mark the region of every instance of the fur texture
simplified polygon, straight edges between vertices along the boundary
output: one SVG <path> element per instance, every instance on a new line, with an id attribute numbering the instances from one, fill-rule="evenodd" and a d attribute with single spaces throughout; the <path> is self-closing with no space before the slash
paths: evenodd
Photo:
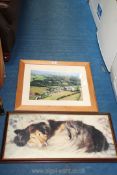
<path id="1" fill-rule="evenodd" d="M 109 145 L 106 138 L 103 133 L 94 127 L 95 126 L 88 125 L 80 121 L 60 121 L 48 120 L 48 122 L 42 122 L 35 124 L 33 124 L 24 129 L 19 129 L 14 131 L 16 135 L 14 139 L 14 143 L 18 146 L 24 146 L 27 144 L 32 147 L 32 146 L 36 146 L 41 147 L 48 146 L 48 143 L 50 143 L 53 137 L 56 138 L 57 134 L 61 132 L 61 137 L 67 137 L 68 141 L 73 143 L 76 147 L 78 149 L 85 149 L 85 152 L 98 152 L 103 151 L 108 149 Z M 62 133 L 66 133 L 66 135 L 62 134 Z"/>

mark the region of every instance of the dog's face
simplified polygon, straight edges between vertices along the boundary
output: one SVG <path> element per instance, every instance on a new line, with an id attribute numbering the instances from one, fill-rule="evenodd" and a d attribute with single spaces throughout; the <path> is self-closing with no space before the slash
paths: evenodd
<path id="1" fill-rule="evenodd" d="M 82 134 L 83 127 L 82 129 L 82 127 L 83 123 L 79 121 L 67 121 L 66 123 L 66 127 L 68 131 L 69 135 L 70 140 L 71 139 L 80 137 Z"/>
<path id="2" fill-rule="evenodd" d="M 40 123 L 34 125 L 33 130 L 32 128 L 31 134 L 34 130 L 34 133 L 37 129 L 41 134 L 42 132 L 42 135 L 44 135 L 48 136 L 50 131 L 50 129 L 49 125 L 44 122 L 40 122 Z"/>
<path id="3" fill-rule="evenodd" d="M 14 143 L 18 146 L 22 146 L 26 145 L 28 141 L 30 138 L 30 134 L 27 129 L 21 129 L 23 130 L 18 129 L 14 131 L 16 135 L 14 139 Z"/>
<path id="4" fill-rule="evenodd" d="M 47 136 L 48 135 L 44 134 L 38 130 L 36 130 L 36 131 L 30 134 L 30 138 L 28 142 L 28 146 L 33 147 L 37 146 L 39 148 L 47 145 Z"/>
<path id="5" fill-rule="evenodd" d="M 75 142 L 75 143 L 79 149 L 82 148 L 86 149 L 85 150 L 85 152 L 98 152 L 103 150 L 107 150 L 108 148 L 108 143 L 105 137 L 102 132 L 95 128 L 94 126 L 85 124 L 83 122 L 79 121 L 68 121 L 67 123 L 66 121 L 66 126 L 70 140 Z"/>
<path id="6" fill-rule="evenodd" d="M 29 142 L 32 142 L 32 139 L 34 143 L 34 139 L 36 142 L 38 141 L 41 145 L 42 142 L 42 144 L 47 140 L 49 133 L 49 129 L 48 125 L 44 122 L 39 122 L 41 123 L 33 124 L 24 129 L 18 129 L 14 131 L 16 135 L 14 139 L 14 143 L 18 146 L 25 146 L 29 140 Z M 35 139 L 33 138 L 37 138 Z"/>
<path id="7" fill-rule="evenodd" d="M 89 145 L 93 145 L 91 136 L 86 127 L 81 121 L 69 121 L 66 123 L 66 127 L 68 132 L 69 138 L 73 143 L 73 144 L 77 145 L 78 150 L 79 149 L 84 148 L 85 150 L 89 149 L 87 148 L 91 146 Z"/>

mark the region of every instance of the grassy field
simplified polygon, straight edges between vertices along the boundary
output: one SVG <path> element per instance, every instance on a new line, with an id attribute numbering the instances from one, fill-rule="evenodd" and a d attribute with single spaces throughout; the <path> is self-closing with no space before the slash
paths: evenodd
<path id="1" fill-rule="evenodd" d="M 81 93 L 76 91 L 75 92 L 63 90 L 59 92 L 51 92 L 45 97 L 39 100 L 75 100 L 79 101 L 77 100 L 82 100 L 81 95 Z M 30 91 L 30 95 L 29 99 L 31 100 L 35 100 L 36 96 L 43 95 L 41 94 L 47 93 L 48 89 L 47 91 L 47 87 L 39 87 L 31 86 Z"/>
<path id="2" fill-rule="evenodd" d="M 68 96 L 73 94 L 73 92 L 67 91 L 63 91 L 61 92 L 53 93 L 52 95 L 44 99 L 47 100 L 55 100 L 62 99 L 63 101 L 64 97 L 64 96 Z"/>
<path id="3" fill-rule="evenodd" d="M 45 87 L 41 87 L 31 86 L 30 89 L 30 93 L 34 93 L 32 94 L 37 93 L 41 94 L 47 91 L 47 88 Z"/>

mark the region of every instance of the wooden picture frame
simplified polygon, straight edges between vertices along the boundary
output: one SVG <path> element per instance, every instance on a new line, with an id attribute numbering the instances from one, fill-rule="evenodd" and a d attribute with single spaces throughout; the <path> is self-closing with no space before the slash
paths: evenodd
<path id="1" fill-rule="evenodd" d="M 32 60 L 21 60 L 20 63 L 19 68 L 19 72 L 17 90 L 16 95 L 15 110 L 20 111 L 45 111 L 43 110 L 50 111 L 92 111 L 97 112 L 98 110 L 95 93 L 92 77 L 90 66 L 90 63 L 86 62 L 70 62 L 46 61 L 38 60 L 40 61 Z"/>
<path id="2" fill-rule="evenodd" d="M 2 149 L 1 162 L 62 162 L 117 162 L 117 150 L 115 137 L 113 128 L 110 113 L 79 113 L 41 112 L 8 112 L 7 114 L 4 133 L 3 140 Z"/>

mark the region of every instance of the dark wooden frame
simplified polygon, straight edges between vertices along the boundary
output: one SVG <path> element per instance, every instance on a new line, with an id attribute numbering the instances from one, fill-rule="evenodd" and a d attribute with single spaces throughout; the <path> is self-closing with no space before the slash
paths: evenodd
<path id="1" fill-rule="evenodd" d="M 2 87 L 4 82 L 5 68 L 3 57 L 2 48 L 1 39 L 0 41 L 0 89 Z"/>
<path id="2" fill-rule="evenodd" d="M 96 112 L 98 111 L 98 107 L 96 99 L 95 90 L 94 88 L 92 76 L 90 67 L 90 63 L 88 62 L 68 62 L 58 61 L 54 61 L 32 60 L 22 60 L 20 61 L 19 70 L 18 81 L 16 94 L 15 109 L 17 111 L 45 111 L 43 110 L 50 111 L 73 111 L 71 112 L 77 111 L 81 112 L 83 111 L 88 112 L 93 111 L 91 112 Z M 26 64 L 35 65 L 46 65 L 63 66 L 82 66 L 85 68 L 86 72 L 88 86 L 90 99 L 91 103 L 91 106 L 67 106 L 63 105 L 59 106 L 49 105 L 42 106 L 38 105 L 23 105 L 22 102 L 22 100 L 23 87 L 24 73 Z"/>
<path id="3" fill-rule="evenodd" d="M 28 159 L 24 158 L 14 159 L 15 158 L 11 159 L 4 159 L 5 145 L 7 135 L 8 123 L 9 119 L 9 115 L 15 114 L 19 113 L 18 114 L 26 113 L 25 114 L 29 113 L 28 114 L 30 113 L 26 111 L 22 112 L 21 111 L 19 112 L 7 112 L 6 120 L 5 125 L 4 131 L 3 140 L 2 146 L 1 153 L 0 163 L 28 163 L 26 162 L 30 163 L 41 162 L 39 163 L 44 162 L 54 162 L 52 163 L 61 162 L 61 163 L 68 162 L 89 162 L 87 163 L 92 162 L 92 163 L 99 162 L 111 162 L 116 163 L 117 161 L 117 146 L 116 139 L 113 127 L 110 113 L 106 113 L 90 112 L 83 112 L 77 113 L 79 112 L 75 113 L 69 112 L 70 113 L 60 112 L 56 112 L 57 113 L 55 114 L 60 114 L 60 115 L 64 114 L 83 115 L 87 115 L 88 118 L 88 115 L 107 115 L 109 120 L 110 127 L 112 135 L 113 142 L 115 146 L 116 156 L 116 158 L 39 158 L 41 159 L 37 158 L 29 158 L 31 159 L 27 158 Z M 39 112 L 41 111 L 37 112 L 29 112 L 31 113 L 35 113 L 44 114 L 42 113 L 54 114 L 55 112 L 51 112 L 49 111 L 47 112 L 43 111 Z"/>

